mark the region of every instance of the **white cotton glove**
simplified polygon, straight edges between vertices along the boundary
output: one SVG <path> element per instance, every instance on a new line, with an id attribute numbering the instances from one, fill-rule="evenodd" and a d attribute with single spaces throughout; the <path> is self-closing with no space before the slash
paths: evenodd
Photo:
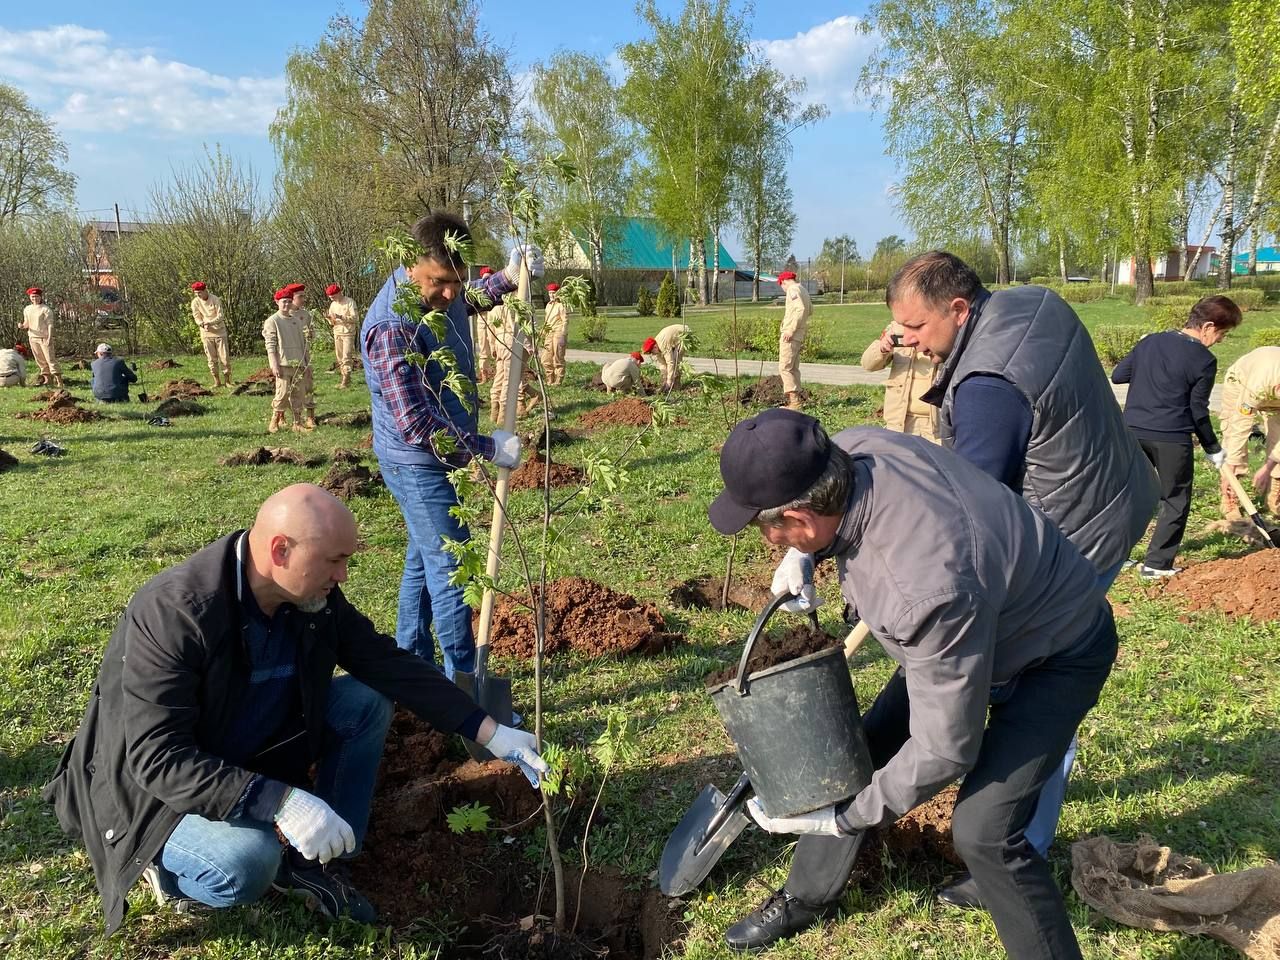
<path id="1" fill-rule="evenodd" d="M 303 790 L 292 787 L 275 815 L 275 822 L 290 844 L 307 860 L 317 859 L 323 864 L 345 853 L 354 852 L 356 844 L 353 829 L 325 801 Z"/>
<path id="2" fill-rule="evenodd" d="M 1220 470 L 1225 462 L 1225 451 L 1220 449 L 1217 453 L 1205 453 L 1206 458 L 1216 470 Z"/>
<path id="3" fill-rule="evenodd" d="M 795 548 L 790 548 L 775 572 L 771 586 L 771 591 L 775 596 L 781 593 L 791 594 L 795 598 L 781 605 L 781 609 L 791 613 L 808 613 L 816 610 L 822 601 L 817 597 L 814 585 L 814 563 L 812 554 L 802 552 Z"/>
<path id="4" fill-rule="evenodd" d="M 494 733 L 487 743 L 482 744 L 493 756 L 517 764 L 534 788 L 538 787 L 539 777 L 550 772 L 550 768 L 537 752 L 536 739 L 532 734 L 499 723 Z"/>
<path id="5" fill-rule="evenodd" d="M 496 467 L 513 469 L 519 465 L 521 459 L 522 449 L 521 439 L 515 434 L 502 430 L 495 430 L 492 435 L 495 446 L 495 451 L 492 460 Z"/>
<path id="6" fill-rule="evenodd" d="M 747 810 L 756 823 L 767 832 L 777 834 L 794 834 L 840 836 L 846 836 L 837 824 L 834 804 L 812 812 L 792 817 L 771 817 L 766 814 L 757 797 L 752 797 L 747 804 Z"/>
<path id="7" fill-rule="evenodd" d="M 534 277 L 542 277 L 545 271 L 543 255 L 540 249 L 532 244 L 520 244 L 513 247 L 509 253 L 509 261 L 504 271 L 511 282 L 518 283 L 521 263 L 527 256 L 530 275 Z"/>

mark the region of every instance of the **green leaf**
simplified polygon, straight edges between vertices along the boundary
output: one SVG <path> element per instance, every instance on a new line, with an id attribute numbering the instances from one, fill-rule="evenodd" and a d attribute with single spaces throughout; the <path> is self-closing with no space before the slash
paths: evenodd
<path id="1" fill-rule="evenodd" d="M 454 834 L 462 834 L 468 832 L 484 833 L 489 827 L 490 821 L 489 807 L 478 802 L 455 807 L 446 817 L 448 827 Z"/>

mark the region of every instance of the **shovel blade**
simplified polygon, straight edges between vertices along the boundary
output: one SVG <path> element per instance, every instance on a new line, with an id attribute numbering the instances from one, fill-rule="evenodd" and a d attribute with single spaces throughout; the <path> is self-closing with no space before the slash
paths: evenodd
<path id="1" fill-rule="evenodd" d="M 727 849 L 751 821 L 742 809 L 740 797 L 734 809 L 721 818 L 722 822 L 713 830 L 709 829 L 726 804 L 726 795 L 713 785 L 707 785 L 670 835 L 662 855 L 659 867 L 659 887 L 667 896 L 682 896 L 692 891 L 702 882 Z"/>
<path id="2" fill-rule="evenodd" d="M 455 684 L 470 696 L 499 724 L 510 726 L 513 719 L 512 688 L 509 680 L 488 675 L 478 677 L 473 673 L 456 672 L 454 678 Z M 483 747 L 470 740 L 464 740 L 467 751 L 474 760 L 481 762 L 494 759 L 493 755 Z"/>

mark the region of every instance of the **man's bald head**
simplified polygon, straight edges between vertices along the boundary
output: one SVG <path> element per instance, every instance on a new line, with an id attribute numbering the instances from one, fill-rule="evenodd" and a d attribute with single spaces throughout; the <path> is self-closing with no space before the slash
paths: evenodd
<path id="1" fill-rule="evenodd" d="M 258 596 L 259 603 L 266 609 L 287 601 L 304 610 L 323 609 L 329 590 L 346 580 L 348 560 L 358 547 L 358 532 L 354 517 L 343 502 L 315 484 L 300 483 L 289 486 L 272 495 L 261 505 L 249 534 L 249 544 L 253 568 L 267 597 Z"/>

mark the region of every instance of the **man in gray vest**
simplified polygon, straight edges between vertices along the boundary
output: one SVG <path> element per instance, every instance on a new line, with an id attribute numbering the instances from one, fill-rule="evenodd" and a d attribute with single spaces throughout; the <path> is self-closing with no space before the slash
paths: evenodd
<path id="1" fill-rule="evenodd" d="M 917 348 L 942 363 L 934 385 L 923 399 L 940 407 L 939 436 L 944 444 L 1009 487 L 1045 513 L 1098 570 L 1098 589 L 1105 593 L 1146 528 L 1159 500 L 1158 480 L 1124 420 L 1086 329 L 1068 303 L 1045 287 L 1025 285 L 988 293 L 973 269 L 951 253 L 931 251 L 909 260 L 890 281 L 885 295 L 895 321 L 903 326 L 903 346 Z M 1047 783 L 1027 838 L 1043 856 L 1053 840 L 1076 747 L 1074 738 L 1058 775 Z M 939 893 L 943 901 L 959 907 L 981 907 L 975 883 L 965 876 Z"/>

